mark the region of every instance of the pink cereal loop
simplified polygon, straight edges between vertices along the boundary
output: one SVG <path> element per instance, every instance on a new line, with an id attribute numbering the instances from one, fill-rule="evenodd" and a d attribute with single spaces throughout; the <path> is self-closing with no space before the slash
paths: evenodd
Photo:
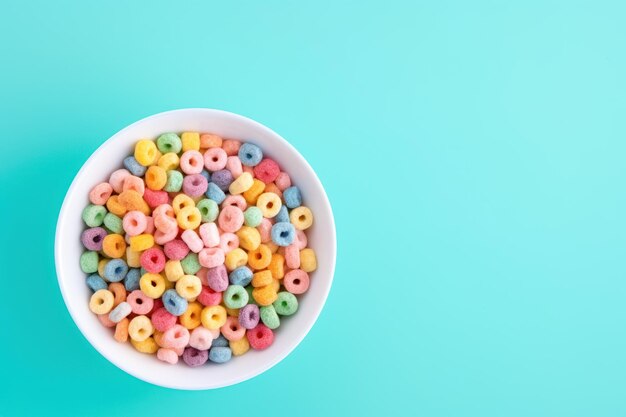
<path id="1" fill-rule="evenodd" d="M 213 340 L 213 335 L 210 330 L 200 326 L 191 331 L 189 342 L 189 345 L 199 350 L 206 350 L 210 348 Z"/>
<path id="2" fill-rule="evenodd" d="M 140 211 L 133 210 L 125 214 L 123 218 L 123 223 L 122 225 L 124 230 L 128 236 L 136 236 L 140 234 L 144 233 L 148 225 L 147 217 Z"/>
<path id="3" fill-rule="evenodd" d="M 195 275 L 200 279 L 202 285 L 204 286 L 208 286 L 208 269 L 207 269 L 203 267 L 198 270 Z"/>
<path id="4" fill-rule="evenodd" d="M 195 253 L 199 252 L 204 248 L 204 244 L 202 240 L 195 231 L 190 229 L 191 230 L 186 230 L 181 234 L 181 238 L 187 245 L 190 250 Z"/>
<path id="5" fill-rule="evenodd" d="M 261 241 L 262 243 L 266 243 L 270 241 L 271 239 L 271 233 L 272 223 L 269 219 L 265 218 L 263 218 L 261 222 L 262 223 L 257 226 L 257 230 L 259 231 L 261 237 Z"/>
<path id="6" fill-rule="evenodd" d="M 143 197 L 145 190 L 145 185 L 143 179 L 132 175 L 130 175 L 124 178 L 122 189 L 123 191 L 130 190 L 134 190 Z"/>
<path id="7" fill-rule="evenodd" d="M 204 160 L 203 156 L 199 151 L 193 150 L 188 150 L 181 155 L 179 164 L 182 171 L 187 175 L 198 174 L 202 172 L 204 165 Z"/>
<path id="8" fill-rule="evenodd" d="M 162 343 L 163 347 L 176 349 L 177 348 L 184 348 L 188 344 L 190 336 L 189 332 L 186 328 L 179 324 L 178 323 L 164 332 L 162 338 Z"/>
<path id="9" fill-rule="evenodd" d="M 146 226 L 145 233 L 152 234 L 153 234 L 155 229 L 154 225 L 154 221 L 152 217 L 150 216 L 146 216 Z"/>
<path id="10" fill-rule="evenodd" d="M 201 237 L 205 247 L 209 248 L 218 246 L 220 242 L 220 235 L 217 226 L 214 222 L 209 222 L 211 223 L 206 223 L 202 224 L 199 228 L 199 233 Z"/>
<path id="11" fill-rule="evenodd" d="M 300 267 L 300 252 L 297 243 L 292 243 L 291 245 L 287 246 L 284 250 L 285 261 L 288 268 L 296 269 Z"/>
<path id="12" fill-rule="evenodd" d="M 89 199 L 92 204 L 97 205 L 105 205 L 107 201 L 111 195 L 113 191 L 112 187 L 108 182 L 103 182 L 93 187 L 89 194 Z"/>
<path id="13" fill-rule="evenodd" d="M 220 237 L 220 241 L 219 246 L 225 254 L 239 247 L 239 240 L 238 236 L 232 233 L 223 233 Z"/>
<path id="14" fill-rule="evenodd" d="M 251 174 L 254 177 L 253 167 L 247 166 L 243 166 L 243 172 L 247 172 Z"/>
<path id="15" fill-rule="evenodd" d="M 102 325 L 109 328 L 116 326 L 116 323 L 112 322 L 109 318 L 109 314 L 102 314 L 97 316 Z"/>
<path id="16" fill-rule="evenodd" d="M 225 259 L 225 255 L 223 250 L 219 248 L 205 248 L 200 251 L 198 256 L 199 264 L 207 268 L 213 268 L 224 264 Z"/>
<path id="17" fill-rule="evenodd" d="M 244 216 L 242 211 L 238 207 L 230 206 L 226 206 L 222 208 L 222 209 L 218 217 L 218 224 L 221 229 L 226 232 L 233 233 L 239 230 L 242 226 L 244 222 Z"/>
<path id="18" fill-rule="evenodd" d="M 152 309 L 154 304 L 154 300 L 148 297 L 140 290 L 135 290 L 128 294 L 126 301 L 129 304 L 133 313 L 139 315 L 148 314 Z"/>
<path id="19" fill-rule="evenodd" d="M 221 332 L 226 339 L 230 341 L 237 341 L 244 337 L 246 332 L 246 329 L 242 327 L 239 323 L 238 319 L 235 317 L 229 316 L 226 321 L 226 323 L 220 328 Z"/>
<path id="20" fill-rule="evenodd" d="M 157 358 L 162 361 L 171 364 L 175 364 L 178 362 L 179 356 L 174 350 L 165 348 L 160 348 L 157 352 Z"/>
<path id="21" fill-rule="evenodd" d="M 221 148 L 214 147 L 216 148 L 209 148 L 204 154 L 204 165 L 207 170 L 212 171 L 217 171 L 222 169 L 226 166 L 227 156 L 226 152 Z"/>
<path id="22" fill-rule="evenodd" d="M 156 230 L 154 234 L 154 240 L 156 244 L 160 245 L 164 245 L 164 244 L 173 240 L 177 237 L 178 233 L 178 227 L 176 226 L 167 231 L 158 230 Z"/>
<path id="23" fill-rule="evenodd" d="M 308 242 L 308 238 L 303 230 L 296 230 L 296 237 L 298 245 L 298 248 L 301 250 L 307 247 Z"/>
<path id="24" fill-rule="evenodd" d="M 234 179 L 235 179 L 241 175 L 243 171 L 242 165 L 240 160 L 238 156 L 228 156 L 226 164 L 226 169 L 230 171 Z"/>
<path id="25" fill-rule="evenodd" d="M 308 290 L 309 286 L 309 277 L 307 273 L 299 269 L 295 269 L 286 273 L 283 280 L 283 285 L 285 289 L 295 295 L 302 294 Z"/>
<path id="26" fill-rule="evenodd" d="M 291 185 L 291 180 L 288 174 L 284 172 L 280 172 L 274 181 L 275 184 L 281 192 L 290 187 Z"/>
<path id="27" fill-rule="evenodd" d="M 230 196 L 226 197 L 222 203 L 222 208 L 226 207 L 227 206 L 233 206 L 238 208 L 242 211 L 245 211 L 247 207 L 247 203 L 245 199 L 242 195 L 228 195 Z"/>
<path id="28" fill-rule="evenodd" d="M 109 178 L 109 183 L 112 187 L 115 192 L 119 194 L 123 191 L 123 185 L 125 178 L 131 175 L 129 171 L 125 169 L 118 169 L 111 174 Z"/>
<path id="29" fill-rule="evenodd" d="M 229 139 L 225 139 L 224 141 L 223 139 L 222 147 L 227 154 L 229 156 L 233 156 L 238 154 L 239 149 L 241 145 L 241 142 L 237 140 Z"/>

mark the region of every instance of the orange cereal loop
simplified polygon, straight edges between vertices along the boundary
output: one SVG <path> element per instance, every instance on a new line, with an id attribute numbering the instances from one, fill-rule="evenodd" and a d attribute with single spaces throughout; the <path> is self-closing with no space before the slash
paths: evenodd
<path id="1" fill-rule="evenodd" d="M 277 292 L 273 285 L 268 285 L 263 287 L 253 288 L 252 295 L 255 301 L 261 306 L 268 306 L 272 304 L 278 297 Z"/>
<path id="2" fill-rule="evenodd" d="M 273 284 L 274 279 L 271 273 L 272 272 L 268 270 L 264 270 L 264 271 L 257 272 L 253 274 L 252 282 L 252 286 L 255 287 L 262 287 Z"/>
<path id="3" fill-rule="evenodd" d="M 125 207 L 127 211 L 131 211 L 136 210 L 141 212 L 145 215 L 150 215 L 151 211 L 148 205 L 145 201 L 140 194 L 133 190 L 125 190 L 120 194 L 118 198 L 121 205 Z"/>
<path id="4" fill-rule="evenodd" d="M 117 342 L 124 343 L 128 340 L 128 329 L 129 319 L 124 317 L 121 321 L 116 324 L 115 329 L 114 338 Z"/>
<path id="5" fill-rule="evenodd" d="M 151 336 L 146 339 L 140 342 L 134 340 L 134 339 L 130 338 L 130 341 L 133 347 L 138 351 L 142 353 L 153 354 L 157 351 L 159 347 L 152 336 Z"/>
<path id="6" fill-rule="evenodd" d="M 275 292 L 278 292 L 281 284 L 279 280 L 274 279 L 272 283 L 272 284 L 269 285 L 274 289 Z"/>
<path id="7" fill-rule="evenodd" d="M 122 258 L 126 250 L 126 243 L 123 236 L 118 234 L 109 234 L 103 239 L 103 243 L 102 250 L 105 255 L 111 258 Z"/>
<path id="8" fill-rule="evenodd" d="M 285 259 L 283 255 L 277 253 L 273 253 L 268 269 L 272 274 L 273 278 L 277 280 L 283 278 L 285 273 L 284 269 L 285 263 Z"/>
<path id="9" fill-rule="evenodd" d="M 146 186 L 152 190 L 157 191 L 161 190 L 166 185 L 167 181 L 167 174 L 164 168 L 157 165 L 153 166 L 150 166 L 146 172 L 145 177 Z"/>
<path id="10" fill-rule="evenodd" d="M 127 210 L 119 201 L 119 196 L 117 195 L 113 195 L 107 200 L 106 204 L 107 210 L 113 214 L 119 217 L 123 217 L 126 214 Z"/>
<path id="11" fill-rule="evenodd" d="M 249 205 L 255 205 L 258 197 L 267 189 L 265 183 L 257 179 L 254 179 L 253 184 L 248 190 L 243 193 L 244 198 Z"/>
<path id="12" fill-rule="evenodd" d="M 109 283 L 108 290 L 112 292 L 114 296 L 114 308 L 122 302 L 126 300 L 126 294 L 127 296 L 126 290 L 123 284 L 119 282 L 115 282 L 110 284 Z"/>
<path id="13" fill-rule="evenodd" d="M 208 148 L 217 147 L 221 147 L 223 142 L 223 140 L 220 136 L 212 134 L 206 133 L 200 135 L 200 147 L 205 149 Z"/>
<path id="14" fill-rule="evenodd" d="M 230 156 L 238 155 L 239 149 L 241 146 L 241 142 L 237 140 L 228 139 L 224 139 L 222 143 L 222 147 L 229 157 Z"/>
<path id="15" fill-rule="evenodd" d="M 283 194 L 277 186 L 273 183 L 270 183 L 265 186 L 265 192 L 273 193 L 277 195 L 278 195 L 279 199 L 284 202 Z"/>
<path id="16" fill-rule="evenodd" d="M 155 329 L 153 334 L 152 336 L 157 344 L 158 345 L 161 347 L 163 347 L 163 332 L 159 331 Z"/>
<path id="17" fill-rule="evenodd" d="M 198 302 L 190 302 L 187 309 L 179 318 L 180 324 L 189 330 L 192 330 L 201 325 L 201 312 L 203 308 L 202 304 Z"/>
<path id="18" fill-rule="evenodd" d="M 260 244 L 257 248 L 248 252 L 248 265 L 252 268 L 257 270 L 261 270 L 266 268 L 270 265 L 272 257 L 272 253 L 268 246 L 264 244 Z"/>

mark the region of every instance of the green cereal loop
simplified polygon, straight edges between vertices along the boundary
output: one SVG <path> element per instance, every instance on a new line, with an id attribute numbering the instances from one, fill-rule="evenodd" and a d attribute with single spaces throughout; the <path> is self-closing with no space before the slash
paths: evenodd
<path id="1" fill-rule="evenodd" d="M 90 227 L 97 227 L 102 225 L 104 218 L 107 213 L 106 207 L 100 205 L 96 205 L 90 204 L 83 210 L 82 214 L 82 218 L 86 225 Z"/>
<path id="2" fill-rule="evenodd" d="M 235 309 L 241 308 L 247 304 L 249 296 L 243 286 L 237 285 L 230 285 L 225 291 L 223 295 L 224 303 L 228 308 Z"/>
<path id="3" fill-rule="evenodd" d="M 244 212 L 244 217 L 245 225 L 251 227 L 256 227 L 261 224 L 263 217 L 262 211 L 256 206 L 249 206 Z"/>
<path id="4" fill-rule="evenodd" d="M 157 147 L 162 154 L 172 152 L 177 154 L 181 151 L 182 147 L 182 142 L 179 136 L 174 133 L 165 133 L 158 137 L 156 143 Z"/>
<path id="5" fill-rule="evenodd" d="M 121 234 L 123 231 L 123 222 L 121 218 L 117 216 L 112 213 L 107 213 L 104 218 L 103 224 L 107 229 L 113 233 Z"/>
<path id="6" fill-rule="evenodd" d="M 219 208 L 217 203 L 213 200 L 209 199 L 202 199 L 196 204 L 196 208 L 200 211 L 202 222 L 206 223 L 207 222 L 212 222 L 216 220 L 218 216 L 219 212 Z"/>
<path id="7" fill-rule="evenodd" d="M 183 177 L 182 173 L 176 170 L 168 170 L 167 173 L 167 181 L 163 189 L 164 191 L 169 192 L 177 192 L 181 190 L 183 182 Z"/>
<path id="8" fill-rule="evenodd" d="M 284 316 L 288 316 L 293 314 L 297 311 L 298 307 L 298 301 L 296 297 L 292 293 L 285 291 L 278 293 L 278 298 L 273 304 L 275 311 L 280 315 Z"/>
<path id="9" fill-rule="evenodd" d="M 261 321 L 269 328 L 273 330 L 280 326 L 280 320 L 278 315 L 273 305 L 266 306 L 260 307 L 260 313 Z"/>
<path id="10" fill-rule="evenodd" d="M 247 290 L 248 296 L 248 304 L 253 304 L 258 306 L 258 304 L 255 300 L 252 294 L 252 293 L 254 289 L 250 283 L 249 285 L 245 287 L 246 292 Z"/>
<path id="11" fill-rule="evenodd" d="M 80 259 L 80 267 L 83 272 L 88 274 L 97 272 L 98 268 L 99 256 L 97 252 L 93 251 L 86 251 L 81 254 Z"/>
<path id="12" fill-rule="evenodd" d="M 190 252 L 185 258 L 181 260 L 181 265 L 183 270 L 185 274 L 189 275 L 193 275 L 200 270 L 201 266 L 198 260 L 198 256 L 196 253 Z"/>

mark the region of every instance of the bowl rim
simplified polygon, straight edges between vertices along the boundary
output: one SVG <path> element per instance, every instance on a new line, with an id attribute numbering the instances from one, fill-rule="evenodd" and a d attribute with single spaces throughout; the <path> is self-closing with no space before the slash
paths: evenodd
<path id="1" fill-rule="evenodd" d="M 332 208 L 325 189 L 315 171 L 308 162 L 295 147 L 280 135 L 268 127 L 248 117 L 232 112 L 210 108 L 193 107 L 182 108 L 160 112 L 142 118 L 128 125 L 114 133 L 93 151 L 74 176 L 70 185 L 65 195 L 57 218 L 54 247 L 55 269 L 58 284 L 66 307 L 73 321 L 82 335 L 96 351 L 115 366 L 131 376 L 154 385 L 172 389 L 187 390 L 202 390 L 222 388 L 242 382 L 264 373 L 287 357 L 303 340 L 317 321 L 324 307 L 334 280 L 337 252 L 336 227 Z M 64 270 L 63 265 L 66 261 L 62 257 L 62 250 L 63 227 L 67 217 L 69 199 L 72 195 L 79 179 L 94 161 L 96 155 L 104 151 L 114 142 L 116 138 L 140 123 L 185 112 L 199 112 L 227 117 L 250 124 L 256 128 L 264 131 L 284 143 L 299 160 L 312 177 L 316 187 L 320 190 L 324 205 L 327 206 L 332 235 L 327 237 L 331 255 L 330 276 L 324 289 L 321 301 L 315 309 L 312 319 L 305 328 L 294 337 L 285 351 L 280 353 L 252 372 L 244 372 L 238 377 L 231 378 L 224 383 L 193 387 L 180 385 L 173 381 L 162 382 L 145 376 L 126 366 L 123 361 L 119 361 L 113 356 L 100 349 L 91 339 L 89 335 L 90 331 L 83 326 L 76 318 L 78 314 L 73 308 L 65 281 L 62 276 Z"/>

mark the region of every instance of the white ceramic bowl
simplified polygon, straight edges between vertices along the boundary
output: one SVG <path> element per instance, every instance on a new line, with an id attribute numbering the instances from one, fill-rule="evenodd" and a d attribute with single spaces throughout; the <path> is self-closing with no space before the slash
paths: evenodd
<path id="1" fill-rule="evenodd" d="M 323 307 L 332 283 L 336 256 L 336 239 L 334 222 L 330 204 L 322 185 L 307 161 L 285 140 L 267 127 L 245 117 L 224 111 L 197 108 L 169 111 L 145 118 L 121 130 L 99 147 L 81 168 L 68 190 L 58 218 L 55 243 L 55 258 L 58 280 L 63 297 L 71 316 L 87 340 L 106 358 L 121 369 L 138 378 L 157 385 L 179 389 L 209 389 L 227 386 L 249 379 L 265 371 L 283 359 L 301 342 L 316 320 Z M 79 239 L 84 226 L 81 220 L 81 212 L 88 202 L 88 192 L 97 183 L 107 180 L 110 173 L 121 166 L 123 158 L 131 154 L 136 140 L 143 138 L 154 138 L 163 133 L 189 131 L 211 132 L 227 138 L 251 141 L 259 145 L 265 154 L 275 159 L 301 190 L 305 204 L 310 207 L 314 215 L 314 224 L 307 232 L 310 247 L 315 248 L 319 268 L 311 274 L 311 284 L 307 293 L 299 297 L 300 305 L 296 315 L 283 319 L 276 333 L 273 345 L 264 351 L 251 351 L 222 365 L 211 364 L 198 368 L 190 368 L 183 364 L 168 365 L 157 360 L 155 356 L 139 353 L 128 343 L 121 344 L 114 341 L 111 331 L 104 328 L 87 306 L 91 292 L 85 284 L 85 274 L 79 269 L 79 257 L 83 250 Z"/>

